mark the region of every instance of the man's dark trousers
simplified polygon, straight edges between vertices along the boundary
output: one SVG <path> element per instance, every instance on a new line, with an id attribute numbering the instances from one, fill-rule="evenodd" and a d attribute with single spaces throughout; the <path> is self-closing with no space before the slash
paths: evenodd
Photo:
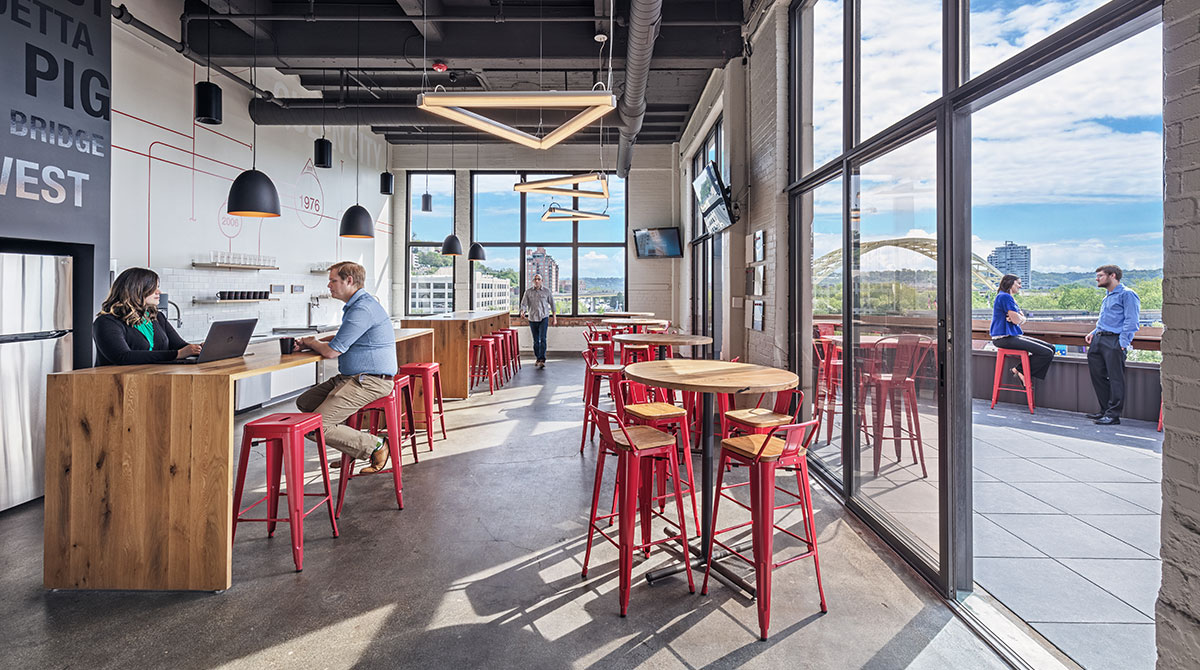
<path id="1" fill-rule="evenodd" d="M 1090 375 L 1099 403 L 1101 412 L 1106 416 L 1119 418 L 1122 411 L 1125 392 L 1124 367 L 1126 355 L 1120 344 L 1118 335 L 1107 333 L 1097 333 L 1093 338 L 1088 350 L 1087 358 Z"/>

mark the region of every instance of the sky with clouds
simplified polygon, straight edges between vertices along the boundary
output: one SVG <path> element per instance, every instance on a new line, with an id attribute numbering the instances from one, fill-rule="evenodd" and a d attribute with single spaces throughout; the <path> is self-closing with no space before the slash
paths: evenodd
<path id="1" fill-rule="evenodd" d="M 983 257 L 1006 240 L 1030 246 L 1035 270 L 1088 272 L 1100 264 L 1113 262 L 1128 268 L 1161 268 L 1162 241 L 1161 31 L 1154 27 L 972 115 L 973 251 Z M 940 2 L 925 0 L 863 0 L 862 79 L 863 137 L 873 135 L 937 96 L 940 78 Z M 863 166 L 861 181 L 862 239 L 934 236 L 935 142 L 927 136 Z M 971 3 L 971 73 L 983 72 L 1104 3 L 1099 0 L 1053 2 L 975 1 Z M 841 152 L 841 3 L 824 0 L 814 7 L 814 157 L 818 165 Z M 840 182 L 817 190 L 814 246 L 818 254 L 841 245 L 835 221 L 840 215 Z M 880 250 L 863 257 L 863 269 L 932 268 L 932 262 L 908 250 Z"/>

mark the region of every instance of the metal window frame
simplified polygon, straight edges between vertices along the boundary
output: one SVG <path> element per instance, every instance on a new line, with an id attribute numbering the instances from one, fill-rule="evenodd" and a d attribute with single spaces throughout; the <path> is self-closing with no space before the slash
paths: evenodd
<path id="1" fill-rule="evenodd" d="M 952 447 L 972 444 L 972 424 L 970 394 L 970 302 L 962 299 L 970 291 L 971 180 L 971 114 L 1160 23 L 1162 0 L 1113 0 L 978 75 L 970 77 L 969 0 L 945 0 L 942 4 L 942 95 L 865 140 L 860 139 L 861 0 L 843 1 L 843 154 L 802 175 L 803 82 L 796 61 L 801 56 L 803 17 L 820 0 L 797 0 L 789 7 L 789 147 L 793 157 L 789 167 L 789 253 L 794 263 L 812 255 L 805 242 L 803 195 L 839 176 L 843 177 L 843 332 L 852 337 L 851 289 L 848 272 L 851 261 L 849 207 L 852 196 L 853 168 L 930 132 L 937 133 L 937 218 L 939 287 L 938 291 L 939 439 L 946 447 L 939 461 L 939 550 L 936 564 L 892 521 L 855 497 L 858 464 L 857 431 L 843 424 L 841 478 L 815 458 L 809 459 L 818 478 L 842 496 L 843 502 L 947 598 L 960 599 L 973 589 L 972 504 L 971 449 Z M 804 345 L 810 346 L 811 315 L 801 314 L 799 273 L 790 273 L 789 346 L 792 361 L 804 361 Z M 853 408 L 852 365 L 844 368 L 843 401 Z"/>
<path id="2" fill-rule="evenodd" d="M 411 264 L 412 248 L 431 248 L 440 249 L 440 242 L 418 241 L 412 241 L 412 180 L 414 176 L 435 175 L 451 175 L 454 179 L 452 191 L 452 198 L 456 198 L 457 192 L 456 172 L 452 170 L 422 170 L 418 171 L 408 170 L 406 174 L 405 223 L 405 264 L 404 315 L 409 316 L 424 316 L 424 314 L 412 314 L 411 309 L 412 303 Z M 451 312 L 457 309 L 456 294 L 452 287 L 451 294 Z M 452 258 L 452 277 L 456 274 L 458 258 Z M 454 232 L 453 204 L 452 203 L 451 233 Z"/>
<path id="3" fill-rule="evenodd" d="M 628 249 L 629 229 L 628 216 L 629 202 L 628 183 L 626 179 L 625 207 L 622 213 L 623 242 L 579 242 L 579 221 L 572 221 L 572 239 L 568 242 L 546 242 L 528 241 L 527 231 L 527 192 L 516 192 L 520 197 L 519 240 L 514 242 L 478 242 L 483 247 L 517 248 L 521 259 L 518 270 L 519 284 L 517 292 L 523 296 L 527 283 L 524 259 L 529 248 L 545 247 L 571 248 L 572 271 L 571 312 L 560 316 L 582 317 L 599 316 L 597 312 L 578 312 L 579 303 L 578 248 L 623 248 L 624 269 L 623 286 L 627 309 L 629 297 L 629 258 Z M 469 175 L 470 202 L 468 207 L 469 213 L 471 242 L 474 243 L 476 234 L 475 203 L 475 176 L 488 174 L 515 175 L 521 183 L 527 181 L 530 174 L 552 173 L 572 176 L 586 174 L 595 171 L 571 170 L 470 170 Z M 469 294 L 470 304 L 474 305 L 475 291 L 474 271 L 469 273 Z M 579 208 L 579 197 L 572 198 L 572 208 Z"/>

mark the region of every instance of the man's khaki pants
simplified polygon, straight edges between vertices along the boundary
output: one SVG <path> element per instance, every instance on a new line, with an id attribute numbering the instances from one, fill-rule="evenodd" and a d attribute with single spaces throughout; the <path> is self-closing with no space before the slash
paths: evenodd
<path id="1" fill-rule="evenodd" d="M 369 433 L 361 432 L 345 425 L 345 421 L 364 406 L 389 394 L 393 388 L 393 380 L 370 375 L 348 376 L 339 374 L 307 390 L 297 398 L 296 405 L 300 412 L 321 414 L 325 441 L 330 446 L 356 459 L 368 459 L 377 444 L 377 438 Z"/>

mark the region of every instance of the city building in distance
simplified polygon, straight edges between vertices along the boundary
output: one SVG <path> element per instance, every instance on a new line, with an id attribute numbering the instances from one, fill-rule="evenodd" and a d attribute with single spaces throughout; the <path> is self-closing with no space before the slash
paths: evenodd
<path id="1" fill-rule="evenodd" d="M 559 281 L 559 266 L 557 261 L 549 255 L 544 247 L 538 247 L 532 251 L 528 252 L 526 259 L 526 280 L 529 286 L 532 286 L 533 277 L 539 273 L 543 279 L 543 286 L 555 292 L 560 292 Z"/>
<path id="2" fill-rule="evenodd" d="M 1029 246 L 1015 244 L 1011 241 L 1006 241 L 1004 245 L 996 248 L 989 254 L 987 259 L 989 263 L 1003 274 L 1012 274 L 1018 276 L 1025 290 L 1033 288 L 1031 277 L 1031 255 Z"/>

